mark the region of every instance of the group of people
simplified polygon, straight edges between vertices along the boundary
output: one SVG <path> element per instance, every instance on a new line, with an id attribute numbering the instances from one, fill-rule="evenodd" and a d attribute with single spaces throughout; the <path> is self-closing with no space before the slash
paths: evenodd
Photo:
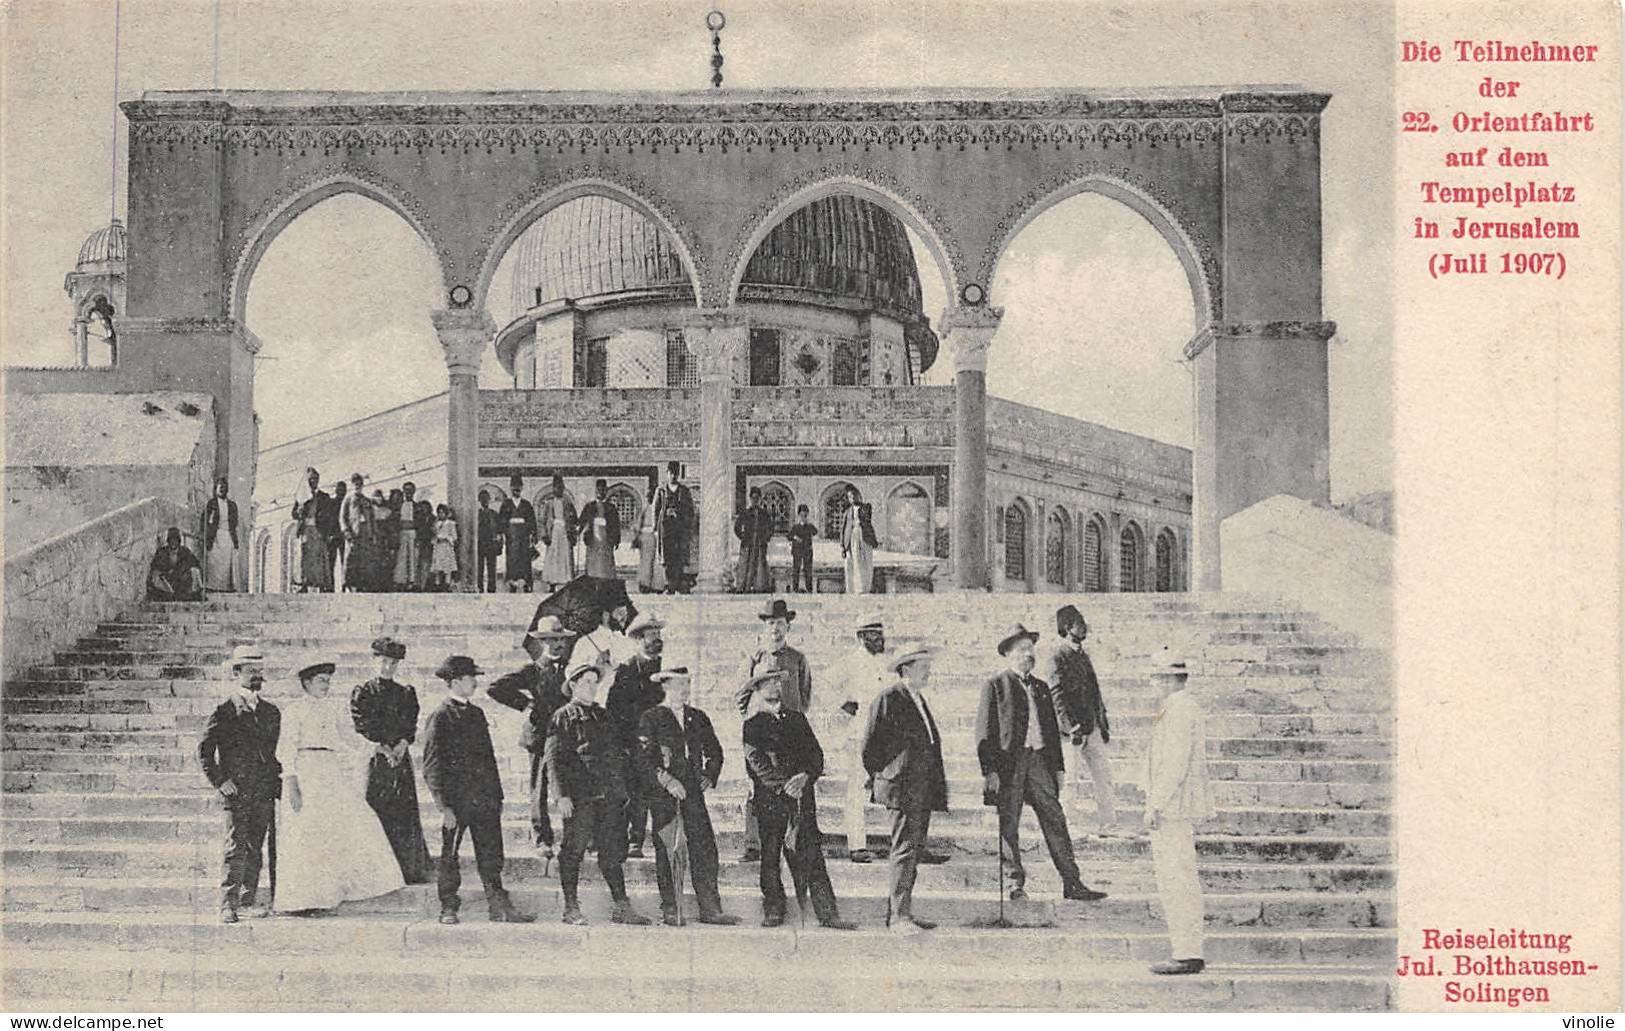
<path id="1" fill-rule="evenodd" d="M 614 923 L 646 925 L 625 891 L 624 862 L 642 852 L 646 829 L 652 829 L 663 924 L 684 925 L 682 869 L 686 864 L 703 924 L 736 924 L 720 903 L 718 850 L 705 794 L 717 787 L 726 756 L 708 714 L 691 704 L 691 671 L 663 663 L 662 621 L 622 604 L 606 611 L 590 634 L 572 633 L 555 616 L 540 616 L 522 640 L 529 662 L 490 686 L 491 700 L 524 713 L 519 745 L 530 755 L 530 821 L 535 847 L 553 858 L 553 813 L 563 821 L 557 856 L 566 924 L 585 924 L 578 893 L 581 863 L 590 847 L 611 897 Z M 378 676 L 355 688 L 346 704 L 329 696 L 332 662 L 313 663 L 298 672 L 304 693 L 285 718 L 260 696 L 264 659 L 250 646 L 237 647 L 227 665 L 236 685 L 210 718 L 198 750 L 201 766 L 225 803 L 227 837 L 221 914 L 226 923 L 271 911 L 257 900 L 263 845 L 282 825 L 281 873 L 273 882 L 278 909 L 308 913 L 428 880 L 431 865 L 422 832 L 410 750 L 418 732 L 416 691 L 393 680 L 406 647 L 388 637 L 372 642 Z M 1088 622 L 1070 604 L 1057 611 L 1057 643 L 1045 656 L 1047 680 L 1036 676 L 1038 634 L 1017 624 L 997 644 L 1003 668 L 983 684 L 974 731 L 985 803 L 997 809 L 1003 884 L 1012 901 L 1027 897 L 1019 829 L 1023 807 L 1033 808 L 1067 900 L 1104 899 L 1082 881 L 1060 797 L 1066 745 L 1074 746 L 1094 777 L 1104 831 L 1114 820 L 1107 711 L 1084 643 Z M 836 695 L 851 721 L 845 765 L 847 854 L 853 862 L 871 862 L 863 804 L 871 801 L 891 811 L 888 925 L 895 934 L 916 934 L 937 926 L 913 910 L 918 865 L 947 860 L 926 849 L 932 814 L 949 809 L 943 742 L 930 700 L 933 648 L 909 643 L 887 652 L 884 623 L 873 616 L 855 626 L 856 647 Z M 781 597 L 760 612 L 764 636 L 733 696 L 744 718 L 741 744 L 748 778 L 746 862 L 758 862 L 764 926 L 781 926 L 788 910 L 781 866 L 788 863 L 796 895 L 824 927 L 847 930 L 827 869 L 815 793 L 828 759 L 806 714 L 814 701 L 811 665 L 786 639 L 796 614 Z M 442 923 L 459 922 L 460 842 L 470 836 L 492 921 L 527 922 L 503 888 L 502 784 L 487 719 L 472 699 L 483 673 L 470 657 L 453 655 L 438 670 L 448 695 L 423 726 L 422 773 L 443 818 L 437 877 Z M 1202 903 L 1195 861 L 1194 825 L 1212 816 L 1201 712 L 1186 691 L 1184 661 L 1165 654 L 1154 671 L 1163 695 L 1145 765 L 1146 819 L 1175 957 L 1152 970 L 1185 975 L 1202 971 Z"/>
<path id="2" fill-rule="evenodd" d="M 237 565 L 240 535 L 238 507 L 229 496 L 229 482 L 223 477 L 215 480 L 213 496 L 205 503 L 200 519 L 198 539 L 203 553 L 202 560 L 184 545 L 180 527 L 166 528 L 164 543 L 156 549 L 148 567 L 146 579 L 146 597 L 152 601 L 201 601 L 206 592 L 229 592 L 238 590 Z"/>
<path id="3" fill-rule="evenodd" d="M 433 505 L 411 480 L 386 493 L 376 488 L 369 498 L 362 473 L 336 483 L 331 494 L 322 489 L 319 471 L 308 467 L 291 507 L 297 541 L 297 558 L 292 581 L 300 592 L 332 592 L 442 591 L 451 589 L 458 572 L 457 549 L 459 530 L 452 508 L 444 503 Z"/>
<path id="4" fill-rule="evenodd" d="M 762 489 L 752 486 L 747 495 L 747 507 L 735 517 L 734 532 L 741 544 L 735 586 L 738 593 L 774 593 L 774 584 L 767 551 L 775 533 L 775 515 L 764 506 Z M 858 487 L 848 485 L 838 536 L 842 553 L 845 593 L 871 593 L 874 585 L 873 554 L 879 543 L 873 523 L 872 505 L 864 502 Z M 797 505 L 796 521 L 784 532 L 791 544 L 791 591 L 809 593 L 815 590 L 813 579 L 813 542 L 819 531 L 810 521 L 808 505 Z"/>
<path id="5" fill-rule="evenodd" d="M 596 479 L 593 497 L 578 509 L 568 493 L 562 475 L 554 474 L 550 492 L 540 500 L 540 510 L 522 495 L 524 482 L 520 475 L 511 476 L 509 496 L 494 508 L 490 491 L 478 491 L 478 582 L 481 591 L 533 592 L 539 582 L 552 591 L 582 574 L 609 579 L 617 576 L 615 552 L 627 534 L 639 554 L 638 585 L 643 593 L 687 593 L 693 588 L 688 563 L 697 520 L 691 491 L 679 481 L 680 464 L 669 462 L 664 482 L 648 490 L 637 527 L 624 527 L 617 506 L 609 499 L 607 480 Z M 582 545 L 582 563 L 577 563 L 577 545 Z M 541 559 L 539 578 L 534 564 Z M 498 560 L 503 574 L 498 578 Z"/>

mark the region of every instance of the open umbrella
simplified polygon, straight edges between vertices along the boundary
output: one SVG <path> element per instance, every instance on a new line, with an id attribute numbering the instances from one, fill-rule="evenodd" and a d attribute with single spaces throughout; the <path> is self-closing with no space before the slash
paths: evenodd
<path id="1" fill-rule="evenodd" d="M 604 578 L 582 575 L 569 582 L 540 602 L 527 631 L 534 631 L 542 618 L 549 615 L 558 617 L 566 629 L 579 635 L 588 634 L 601 625 L 603 613 L 623 605 L 628 609 L 628 622 L 638 614 L 627 593 L 625 583 L 617 578 Z"/>

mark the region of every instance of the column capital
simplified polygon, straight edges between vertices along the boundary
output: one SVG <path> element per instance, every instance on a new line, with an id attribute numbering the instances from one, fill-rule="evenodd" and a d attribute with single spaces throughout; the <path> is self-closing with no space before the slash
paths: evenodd
<path id="1" fill-rule="evenodd" d="M 450 375 L 478 375 L 484 349 L 490 344 L 496 333 L 495 321 L 487 310 L 470 308 L 431 311 L 431 318 L 443 350 Z"/>
<path id="2" fill-rule="evenodd" d="M 702 379 L 727 380 L 731 375 L 733 360 L 744 345 L 748 331 L 748 320 L 744 312 L 736 308 L 695 309 L 684 320 L 684 344 L 699 362 L 699 372 Z"/>
<path id="3" fill-rule="evenodd" d="M 971 371 L 982 372 L 986 369 L 988 351 L 1002 319 L 1004 308 L 995 306 L 977 305 L 949 307 L 944 315 L 943 324 L 944 341 L 952 353 L 955 372 Z"/>
<path id="4" fill-rule="evenodd" d="M 1186 359 L 1194 359 L 1218 340 L 1236 339 L 1303 342 L 1324 344 L 1336 333 L 1337 325 L 1331 321 L 1270 321 L 1266 322 L 1208 323 L 1185 345 L 1184 352 Z"/>

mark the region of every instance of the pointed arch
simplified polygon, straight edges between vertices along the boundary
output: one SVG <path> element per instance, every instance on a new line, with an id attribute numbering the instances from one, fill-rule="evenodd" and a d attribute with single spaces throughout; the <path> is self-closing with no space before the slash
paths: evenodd
<path id="1" fill-rule="evenodd" d="M 443 251 L 423 209 L 410 195 L 382 179 L 360 171 L 347 169 L 300 180 L 290 186 L 245 225 L 230 271 L 230 314 L 240 325 L 245 323 L 247 298 L 254 273 L 267 250 L 284 229 L 307 210 L 328 199 L 344 194 L 355 194 L 381 205 L 404 220 L 427 246 L 441 277 L 443 294 L 450 289 L 447 251 Z M 428 307 L 440 307 L 439 299 Z"/>
<path id="2" fill-rule="evenodd" d="M 877 170 L 826 169 L 790 182 L 739 226 L 725 266 L 728 276 L 719 304 L 734 304 L 750 260 L 771 231 L 792 213 L 809 204 L 829 196 L 848 195 L 875 203 L 902 222 L 924 242 L 942 277 L 945 298 L 952 305 L 962 284 L 963 258 L 943 223 L 921 198 L 909 195 L 901 184 Z"/>

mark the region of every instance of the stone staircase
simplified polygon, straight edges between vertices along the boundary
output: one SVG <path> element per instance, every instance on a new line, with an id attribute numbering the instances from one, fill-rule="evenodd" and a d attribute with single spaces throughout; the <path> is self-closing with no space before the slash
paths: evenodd
<path id="1" fill-rule="evenodd" d="M 945 739 L 952 811 L 933 820 L 933 845 L 952 861 L 920 869 L 917 910 L 943 927 L 907 941 L 884 934 L 886 864 L 849 864 L 838 836 L 825 845 L 842 911 L 866 929 L 847 934 L 797 926 L 762 930 L 756 865 L 739 864 L 744 774 L 730 695 L 756 638 L 758 597 L 639 598 L 667 621 L 667 662 L 696 668 L 696 703 L 711 712 L 729 759 L 711 804 L 722 852 L 724 905 L 747 921 L 739 928 L 623 928 L 607 922 L 607 899 L 589 862 L 582 891 L 590 927 L 564 927 L 556 878 L 526 846 L 524 756 L 517 747 L 519 715 L 486 701 L 508 782 L 508 882 L 519 904 L 543 914 L 533 926 L 485 924 L 471 857 L 465 858 L 465 925 L 440 927 L 430 885 L 347 906 L 335 917 L 216 923 L 220 818 L 193 756 L 197 732 L 218 699 L 218 664 L 236 643 L 255 642 L 266 652 L 269 698 L 297 693 L 291 671 L 310 661 L 337 661 L 336 688 L 369 677 L 368 641 L 387 631 L 410 645 L 398 679 L 417 686 L 426 713 L 440 698 L 431 671 L 447 653 L 468 653 L 494 673 L 519 665 L 515 639 L 538 599 L 519 596 L 244 596 L 133 611 L 4 686 L 3 872 L 4 1002 L 12 1009 L 212 1010 L 947 1009 L 951 1008 L 1376 1010 L 1390 1008 L 1395 945 L 1391 685 L 1387 658 L 1305 613 L 1234 595 L 1091 595 L 1077 599 L 953 594 L 866 597 L 796 596 L 792 640 L 814 663 L 814 720 L 832 769 L 818 787 L 825 835 L 840 831 L 846 725 L 837 688 L 856 616 L 880 609 L 892 639 L 923 638 L 945 647 L 935 664 L 933 705 Z M 981 806 L 972 731 L 980 680 L 998 666 L 993 644 L 1016 619 L 1051 636 L 1054 606 L 1075 599 L 1091 621 L 1090 645 L 1113 719 L 1112 757 L 1125 825 L 1139 824 L 1138 762 L 1156 703 L 1147 657 L 1169 642 L 1186 650 L 1209 722 L 1210 769 L 1220 813 L 1197 838 L 1206 897 L 1208 974 L 1156 979 L 1144 967 L 1168 951 L 1144 838 L 1096 836 L 1087 777 L 1069 787 L 1069 822 L 1087 882 L 1111 895 L 1099 904 L 1065 902 L 1030 812 L 1023 826 L 1031 898 L 1003 906 L 1015 930 L 976 929 L 1000 913 L 995 814 Z M 627 862 L 633 900 L 647 914 L 658 912 L 652 858 Z M 873 806 L 868 827 L 877 845 L 890 822 Z M 420 786 L 431 848 L 439 817 Z"/>

